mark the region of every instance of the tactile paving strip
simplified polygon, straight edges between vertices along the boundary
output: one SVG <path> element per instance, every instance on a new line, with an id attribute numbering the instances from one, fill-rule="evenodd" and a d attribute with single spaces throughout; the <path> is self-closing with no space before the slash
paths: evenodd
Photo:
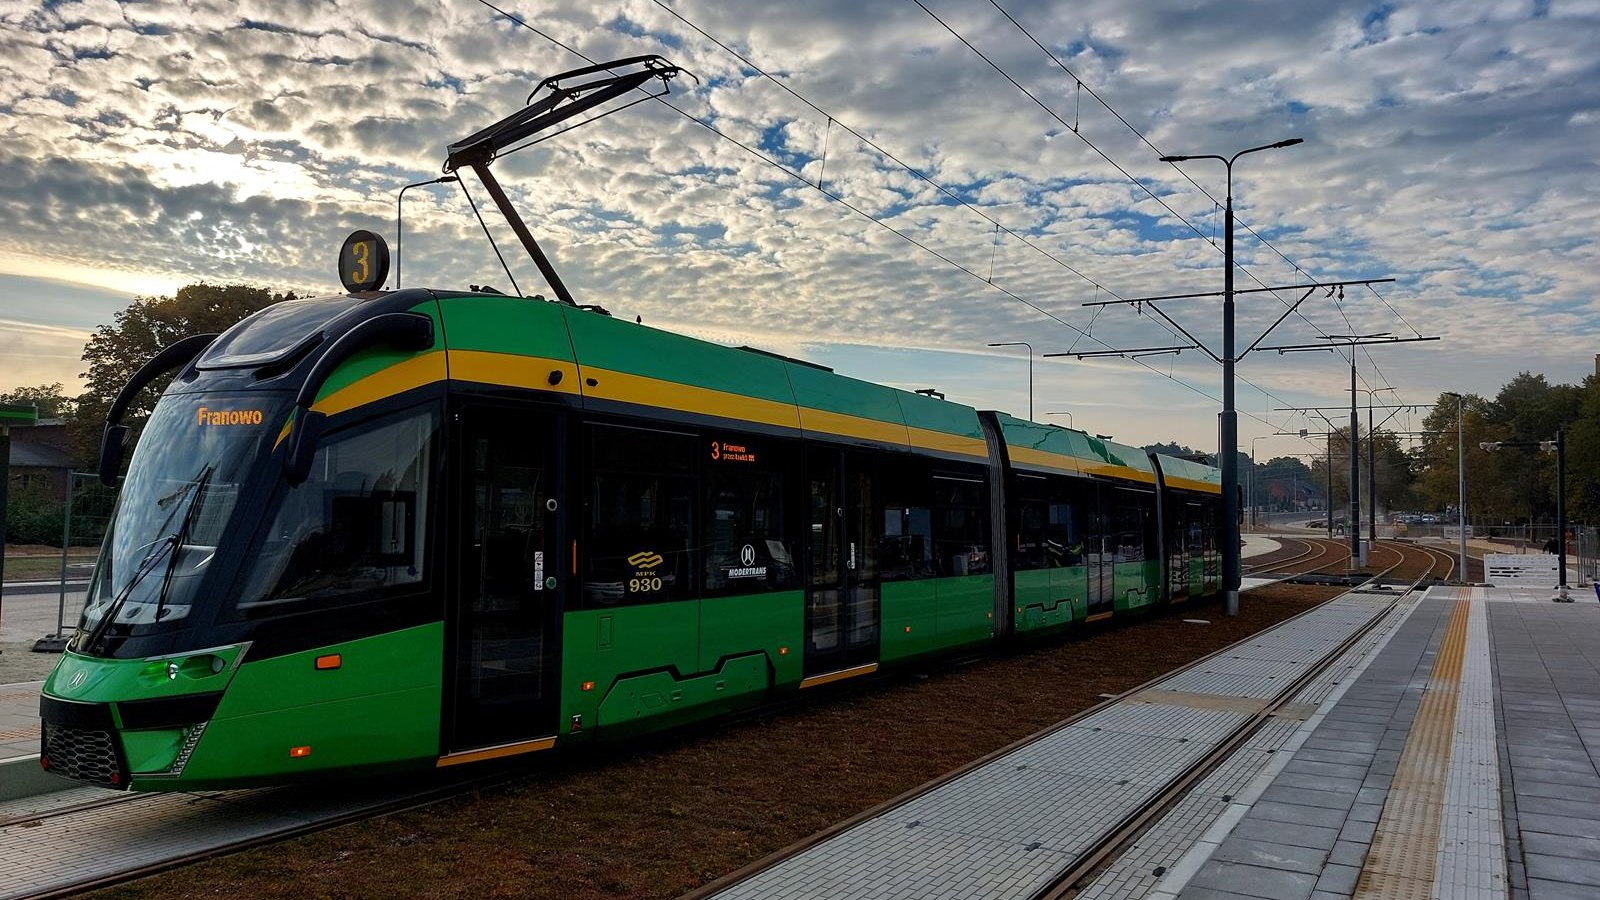
<path id="1" fill-rule="evenodd" d="M 1130 697 L 1036 740 L 758 872 L 714 895 L 719 898 L 779 898 L 783 900 L 892 897 L 943 898 L 1020 898 L 1033 896 L 1251 717 L 1246 713 L 1191 704 L 1146 703 Z M 1213 661 L 1221 671 L 1204 671 L 1205 664 L 1150 686 L 1154 689 L 1206 693 L 1206 678 L 1216 682 L 1212 694 L 1273 698 L 1297 677 L 1390 607 L 1392 600 L 1339 599 L 1264 633 Z M 1292 730 L 1296 723 L 1273 723 Z"/>
<path id="2" fill-rule="evenodd" d="M 1215 769 L 1079 893 L 1075 900 L 1134 900 L 1150 896 L 1172 897 L 1187 879 L 1168 885 L 1174 870 L 1206 832 L 1279 755 L 1286 752 L 1285 746 L 1305 726 L 1299 721 L 1274 719 L 1263 726 L 1237 751 Z M 1345 654 L 1318 674 L 1293 697 L 1294 702 L 1320 706 L 1385 646 L 1389 638 L 1415 607 L 1421 595 L 1414 594 L 1400 600 L 1400 609 L 1357 641 Z"/>
<path id="3" fill-rule="evenodd" d="M 1494 689 L 1486 610 L 1481 604 L 1481 589 L 1471 589 L 1475 603 L 1467 631 L 1465 654 L 1457 703 L 1453 743 L 1445 786 L 1440 837 L 1434 875 L 1433 897 L 1437 900 L 1475 900 L 1488 896 L 1505 897 L 1507 882 L 1505 834 L 1502 825 L 1494 704 Z"/>
<path id="4" fill-rule="evenodd" d="M 1472 604 L 1460 590 L 1415 719 L 1401 756 L 1354 893 L 1355 900 L 1391 900 L 1398 897 L 1432 897 L 1446 782 L 1455 731 L 1458 698 Z"/>

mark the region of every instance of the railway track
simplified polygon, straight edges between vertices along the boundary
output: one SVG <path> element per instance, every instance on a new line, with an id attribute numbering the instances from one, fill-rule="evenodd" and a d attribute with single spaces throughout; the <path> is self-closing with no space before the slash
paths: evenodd
<path id="1" fill-rule="evenodd" d="M 1283 707 L 1291 702 L 1300 689 L 1337 662 L 1348 649 L 1392 614 L 1395 606 L 1392 602 L 1389 608 L 1347 639 L 1317 666 L 1302 674 L 1272 699 L 1263 709 L 1224 740 L 1217 748 L 1171 782 L 1165 790 L 1131 815 L 1101 843 L 1084 856 L 1049 888 L 1037 895 L 1037 900 L 1066 900 L 1076 894 L 1080 887 L 1134 840 L 1163 813 L 1184 797 L 1190 787 L 1208 774 L 1254 734 Z M 1454 560 L 1430 548 L 1389 542 L 1373 546 L 1396 558 L 1350 591 L 1370 593 L 1386 577 L 1402 568 L 1415 569 L 1407 563 L 1421 564 L 1422 568 L 1409 582 L 1405 589 L 1394 592 L 1395 601 L 1416 590 L 1437 571 L 1442 571 L 1441 579 L 1447 579 L 1454 568 Z"/>
<path id="2" fill-rule="evenodd" d="M 1255 577 L 1269 577 L 1275 573 L 1283 576 L 1317 574 L 1349 561 L 1344 546 L 1338 542 L 1317 538 L 1280 538 L 1281 541 L 1295 543 L 1298 547 L 1279 551 L 1246 567 L 1245 574 Z"/>
<path id="3" fill-rule="evenodd" d="M 1036 895 L 1035 900 L 1068 900 L 1105 865 L 1130 844 L 1163 814 L 1186 795 L 1189 789 L 1224 761 L 1295 697 L 1301 689 L 1339 660 L 1347 651 L 1392 614 L 1397 601 L 1419 587 L 1441 563 L 1436 556 L 1428 560 L 1428 566 L 1402 591 L 1394 591 L 1394 600 L 1384 612 L 1353 633 L 1316 666 L 1303 673 L 1285 687 L 1257 713 L 1222 741 L 1216 748 L 1171 781 L 1163 791 L 1132 813 L 1104 839 L 1081 857 L 1049 887 Z M 1400 545 L 1386 544 L 1398 557 L 1393 563 L 1350 591 L 1365 591 L 1411 559 Z"/>
<path id="4" fill-rule="evenodd" d="M 109 873 L 98 874 L 37 892 L 13 895 L 20 900 L 43 900 L 116 885 L 197 862 L 384 815 L 425 807 L 467 793 L 534 777 L 525 767 L 507 767 L 471 777 L 460 776 L 418 789 L 415 784 L 400 794 L 352 804 L 347 810 L 236 839 L 221 841 L 191 852 Z M 131 794 L 123 793 L 39 808 L 0 819 L 0 828 L 36 828 L 53 822 L 70 827 L 84 827 L 74 817 L 98 814 L 109 808 L 152 801 L 175 795 Z M 224 802 L 230 805 L 247 806 L 258 797 L 282 796 L 285 788 L 230 792 L 225 798 L 182 794 L 194 802 Z M 1112 698 L 1068 720 L 1080 719 L 1116 701 Z M 1127 692 L 1131 694 L 1173 674 L 1168 672 Z M 1226 648 L 1173 671 L 1189 668 L 1226 651 Z M 950 778 L 985 760 L 980 760 L 949 775 Z M 772 713 L 772 708 L 764 708 L 761 713 Z"/>
<path id="5" fill-rule="evenodd" d="M 1293 545 L 1255 559 L 1246 565 L 1245 574 L 1255 577 L 1289 577 L 1330 573 L 1337 565 L 1349 563 L 1348 546 L 1342 542 L 1321 538 L 1280 537 L 1279 540 Z M 1442 581 L 1448 581 L 1456 571 L 1455 557 L 1424 545 L 1382 540 L 1371 546 L 1368 567 L 1381 567 L 1362 584 L 1369 584 L 1384 578 L 1436 577 Z"/>
<path id="6" fill-rule="evenodd" d="M 1173 778 L 1159 794 L 1128 815 L 1125 819 L 1043 891 L 1034 894 L 1030 900 L 1064 900 L 1073 896 L 1082 884 L 1139 835 L 1162 814 L 1254 734 L 1313 679 L 1336 663 L 1345 652 L 1391 615 L 1398 600 L 1415 589 L 1439 566 L 1436 558 L 1404 591 L 1394 591 L 1386 609 L 1347 637 L 1318 664 L 1285 685 L 1275 697 L 1191 767 Z M 1181 673 L 1237 649 L 1235 643 L 1107 699 L 1069 718 L 975 760 L 925 784 L 845 820 L 685 894 L 678 900 L 705 900 L 866 821 L 882 815 L 1064 727 L 1080 722 L 1108 707 Z M 1332 564 L 1322 560 L 1328 549 L 1314 546 L 1291 551 L 1283 560 L 1267 565 L 1270 569 L 1298 563 L 1318 563 L 1318 569 Z M 1346 594 L 1368 587 L 1410 559 L 1403 550 L 1395 549 L 1396 561 Z M 1310 545 L 1315 542 L 1294 540 Z"/>

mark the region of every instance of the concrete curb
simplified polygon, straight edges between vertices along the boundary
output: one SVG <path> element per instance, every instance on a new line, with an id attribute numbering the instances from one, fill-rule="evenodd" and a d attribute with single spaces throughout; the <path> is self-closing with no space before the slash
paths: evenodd
<path id="1" fill-rule="evenodd" d="M 82 786 L 67 779 L 48 773 L 40 767 L 38 754 L 0 760 L 0 803 L 69 789 Z"/>

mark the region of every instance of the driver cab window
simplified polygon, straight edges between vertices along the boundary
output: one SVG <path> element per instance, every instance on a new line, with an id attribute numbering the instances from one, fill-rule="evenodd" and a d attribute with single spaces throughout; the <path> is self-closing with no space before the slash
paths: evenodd
<path id="1" fill-rule="evenodd" d="M 429 409 L 335 433 L 317 450 L 311 473 L 304 483 L 284 490 L 283 499 L 258 548 L 252 578 L 238 605 L 244 615 L 289 611 L 297 604 L 376 592 L 423 582 L 429 491 L 438 414 Z"/>

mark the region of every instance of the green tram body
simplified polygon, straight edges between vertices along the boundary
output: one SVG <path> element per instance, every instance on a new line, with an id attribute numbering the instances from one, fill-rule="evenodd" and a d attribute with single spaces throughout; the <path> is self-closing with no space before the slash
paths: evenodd
<path id="1" fill-rule="evenodd" d="M 410 290 L 280 303 L 238 324 L 177 373 L 140 438 L 76 637 L 42 690 L 43 765 L 70 778 L 132 790 L 225 788 L 326 776 L 447 766 L 648 731 L 764 703 L 774 696 L 933 656 L 980 653 L 999 640 L 1060 633 L 1083 623 L 1218 590 L 1216 469 L 848 377 L 761 351 L 723 347 L 562 304 L 497 295 Z M 418 352 L 364 349 L 332 370 L 311 408 L 327 416 L 307 480 L 290 486 L 282 464 L 294 425 L 291 400 L 324 348 L 364 319 L 404 310 L 433 320 L 432 347 Z M 125 600 L 98 636 L 93 626 L 115 596 Z"/>

